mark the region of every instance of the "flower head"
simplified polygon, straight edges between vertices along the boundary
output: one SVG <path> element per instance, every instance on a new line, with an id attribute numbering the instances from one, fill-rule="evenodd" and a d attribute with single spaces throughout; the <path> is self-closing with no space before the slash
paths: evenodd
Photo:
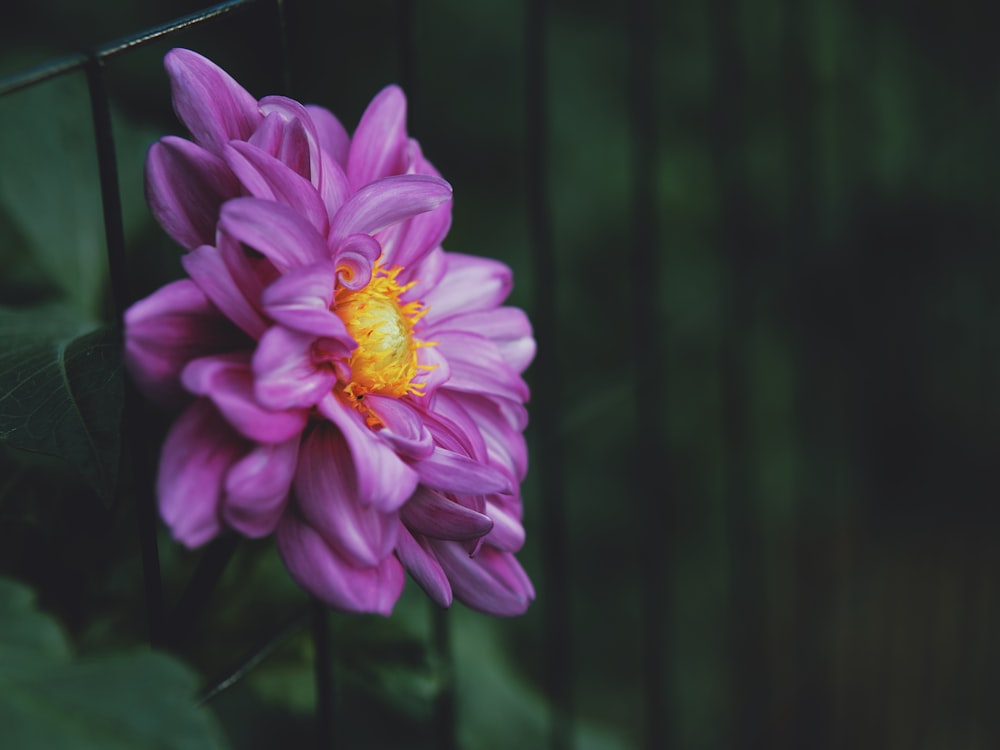
<path id="1" fill-rule="evenodd" d="M 281 97 L 254 98 L 215 64 L 188 50 L 174 49 L 165 57 L 176 111 L 193 140 L 167 136 L 152 146 L 147 157 L 146 192 L 151 209 L 165 230 L 188 251 L 181 260 L 187 275 L 136 303 L 126 314 L 126 362 L 133 378 L 150 398 L 181 409 L 163 447 L 157 483 L 161 514 L 177 540 L 194 548 L 229 528 L 252 538 L 275 533 L 279 551 L 293 578 L 308 591 L 343 610 L 389 613 L 403 588 L 405 570 L 443 607 L 455 596 L 473 608 L 499 615 L 521 614 L 535 595 L 514 554 L 524 542 L 519 487 L 526 470 L 525 426 L 528 391 L 521 374 L 535 354 L 530 325 L 522 311 L 502 305 L 512 284 L 510 269 L 498 262 L 445 251 L 440 247 L 450 225 L 451 190 L 405 131 L 405 97 L 398 87 L 388 86 L 371 101 L 352 137 L 329 111 Z"/>

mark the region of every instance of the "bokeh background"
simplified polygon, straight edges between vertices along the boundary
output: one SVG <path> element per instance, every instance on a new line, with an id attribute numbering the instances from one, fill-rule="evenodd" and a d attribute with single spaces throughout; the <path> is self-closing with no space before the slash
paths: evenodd
<path id="1" fill-rule="evenodd" d="M 454 222 L 446 248 L 504 259 L 516 272 L 512 301 L 535 317 L 543 352 L 527 375 L 535 391 L 529 437 L 534 462 L 524 492 L 529 539 L 521 558 L 538 586 L 538 600 L 522 619 L 496 621 L 456 606 L 443 621 L 412 581 L 392 619 L 332 616 L 336 734 L 343 748 L 441 748 L 442 691 L 453 694 L 456 743 L 462 748 L 993 748 L 1000 742 L 997 456 L 1000 449 L 1000 326 L 997 188 L 1000 60 L 991 5 L 813 0 L 726 0 L 660 3 L 549 2 L 546 7 L 497 0 L 345 3 L 286 0 L 290 94 L 328 106 L 352 129 L 370 97 L 388 82 L 402 82 L 410 95 L 409 131 L 455 189 Z M 0 98 L 0 304 L 18 309 L 60 300 L 100 320 L 110 314 L 99 185 L 85 78 L 80 72 Z M 29 585 L 82 659 L 143 646 L 147 634 L 133 505 L 103 506 L 75 473 L 46 459 L 13 451 L 0 441 L 0 574 Z M 140 297 L 181 273 L 177 250 L 150 218 L 142 199 L 142 163 L 147 146 L 164 133 L 180 133 L 160 60 L 170 46 L 188 46 L 217 61 L 258 97 L 285 87 L 272 5 L 260 5 L 121 55 L 107 63 L 133 290 Z M 241 544 L 188 638 L 174 648 L 202 686 L 209 685 L 295 620 L 305 603 L 266 541 Z M 235 749 L 307 745 L 315 734 L 314 646 L 307 627 L 293 627 L 239 683 L 208 702 L 221 738 Z M 201 2 L 162 0 L 141 3 L 38 0 L 5 10 L 0 30 L 0 77 L 198 10 Z M 201 559 L 160 537 L 167 609 L 177 602 Z M 150 413 L 142 439 L 155 446 L 170 416 Z M 531 57 L 533 32 L 542 34 L 541 57 Z"/>

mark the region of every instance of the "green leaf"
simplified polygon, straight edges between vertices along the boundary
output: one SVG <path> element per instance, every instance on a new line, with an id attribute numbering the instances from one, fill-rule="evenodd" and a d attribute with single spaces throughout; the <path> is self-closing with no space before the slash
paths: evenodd
<path id="1" fill-rule="evenodd" d="M 193 706 L 197 679 L 186 667 L 164 654 L 141 651 L 116 654 L 94 659 L 73 659 L 56 623 L 33 607 L 31 593 L 20 584 L 0 578 L 0 747 L 47 750 L 207 750 L 223 746 L 211 715 Z"/>
<path id="2" fill-rule="evenodd" d="M 17 449 L 50 455 L 61 459 L 80 472 L 106 505 L 110 505 L 116 485 L 120 447 L 120 428 L 123 391 L 120 341 L 116 329 L 106 326 L 97 328 L 78 314 L 59 308 L 23 311 L 0 308 L 0 442 Z"/>

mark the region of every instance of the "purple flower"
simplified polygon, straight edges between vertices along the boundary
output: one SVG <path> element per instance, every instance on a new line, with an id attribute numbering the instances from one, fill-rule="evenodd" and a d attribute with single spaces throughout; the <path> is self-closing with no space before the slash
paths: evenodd
<path id="1" fill-rule="evenodd" d="M 146 193 L 152 211 L 166 231 L 188 251 L 181 260 L 188 275 L 135 304 L 126 314 L 126 360 L 131 375 L 149 397 L 180 412 L 164 444 L 157 482 L 161 515 L 178 541 L 195 548 L 229 527 L 251 538 L 276 533 L 278 549 L 293 578 L 304 588 L 339 609 L 388 614 L 402 591 L 405 570 L 442 607 L 456 597 L 472 608 L 498 615 L 520 615 L 534 597 L 533 587 L 514 555 L 524 542 L 519 486 L 526 472 L 526 386 L 521 376 L 536 351 L 530 325 L 522 310 L 501 305 L 511 290 L 511 271 L 499 262 L 444 251 L 440 245 L 450 225 L 451 190 L 405 131 L 405 95 L 393 85 L 380 92 L 368 106 L 352 138 L 330 111 L 279 96 L 256 100 L 215 64 L 188 50 L 174 49 L 165 57 L 176 112 L 194 140 L 165 136 L 148 151 Z"/>

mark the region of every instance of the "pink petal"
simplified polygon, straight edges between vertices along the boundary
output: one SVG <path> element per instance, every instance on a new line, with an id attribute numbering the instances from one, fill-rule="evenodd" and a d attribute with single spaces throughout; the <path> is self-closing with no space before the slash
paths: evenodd
<path id="1" fill-rule="evenodd" d="M 316 337 L 312 334 L 292 331 L 281 326 L 274 326 L 263 335 L 253 356 L 252 365 L 255 380 L 254 393 L 258 402 L 268 409 L 277 410 L 312 407 L 328 395 L 337 380 L 332 368 L 316 363 L 313 354 Z"/>
<path id="2" fill-rule="evenodd" d="M 187 389 L 196 394 L 208 396 L 226 419 L 239 433 L 256 442 L 268 444 L 284 442 L 301 432 L 307 422 L 307 412 L 301 409 L 297 410 L 271 411 L 261 406 L 254 397 L 253 375 L 246 352 L 205 357 L 189 362 L 182 374 L 182 381 Z"/>
<path id="3" fill-rule="evenodd" d="M 509 294 L 512 287 L 512 273 L 509 267 L 498 261 L 454 253 L 446 253 L 447 271 L 437 286 L 424 294 L 423 299 L 429 310 L 424 321 L 431 326 L 454 313 L 491 309 L 501 304 Z"/>
<path id="4" fill-rule="evenodd" d="M 324 239 L 307 220 L 288 206 L 254 198 L 237 198 L 226 203 L 222 210 L 219 226 L 222 232 L 266 256 L 281 272 L 330 259 Z"/>
<path id="5" fill-rule="evenodd" d="M 516 616 L 524 613 L 535 595 L 531 582 L 513 555 L 484 545 L 475 557 L 470 558 L 461 542 L 429 540 L 429 544 L 447 575 L 457 598 L 472 609 L 498 616 Z"/>
<path id="6" fill-rule="evenodd" d="M 414 491 L 418 482 L 417 473 L 399 458 L 388 445 L 378 438 L 366 424 L 363 416 L 355 409 L 345 404 L 331 394 L 318 405 L 319 411 L 339 427 L 350 449 L 357 475 L 357 497 L 362 504 L 369 505 L 384 512 L 395 512 Z"/>
<path id="7" fill-rule="evenodd" d="M 175 405 L 183 402 L 188 395 L 181 385 L 180 374 L 187 362 L 216 351 L 236 348 L 249 343 L 239 331 L 214 308 L 199 287 L 187 278 L 169 284 L 131 306 L 125 313 L 125 362 L 130 374 L 147 397 L 163 405 Z"/>
<path id="8" fill-rule="evenodd" d="M 346 164 L 347 155 L 350 143 L 350 139 L 345 129 L 338 119 L 328 110 L 316 105 L 306 105 L 306 109 L 313 122 L 316 129 L 319 144 L 322 151 L 326 151 L 336 162 L 342 166 Z"/>
<path id="9" fill-rule="evenodd" d="M 497 503 L 487 500 L 486 513 L 493 522 L 493 527 L 485 539 L 486 544 L 507 552 L 516 552 L 521 549 L 525 541 L 525 531 L 520 519 Z"/>
<path id="10" fill-rule="evenodd" d="M 242 534 L 253 538 L 262 537 L 274 531 L 288 500 L 289 492 L 297 464 L 300 437 L 296 436 L 288 441 L 272 445 L 258 445 L 231 467 L 226 476 L 224 485 L 225 493 L 222 504 L 222 516 L 227 523 Z"/>
<path id="11" fill-rule="evenodd" d="M 309 172 L 299 172 L 317 187 L 320 168 L 318 138 L 314 124 L 306 108 L 299 102 L 285 96 L 268 96 L 260 100 L 259 104 L 260 110 L 265 116 L 275 114 L 281 117 L 287 122 L 290 129 L 301 130 L 305 133 L 309 159 Z"/>
<path id="12" fill-rule="evenodd" d="M 230 167 L 252 196 L 266 200 L 275 201 L 289 207 L 308 220 L 321 235 L 326 236 L 329 226 L 326 208 L 317 190 L 309 180 L 296 173 L 276 158 L 249 143 L 233 142 L 224 148 L 223 155 Z"/>
<path id="13" fill-rule="evenodd" d="M 376 566 L 390 553 L 396 544 L 400 525 L 398 516 L 394 513 L 384 513 L 369 505 L 361 504 L 358 497 L 358 471 L 342 434 L 332 425 L 320 423 L 309 434 L 302 445 L 295 486 L 298 505 L 303 517 L 344 558 L 359 566 Z"/>
<path id="14" fill-rule="evenodd" d="M 337 278 L 339 283 L 349 289 L 356 290 L 363 288 L 370 282 L 375 264 L 382 252 L 381 246 L 374 238 L 366 234 L 353 234 L 346 237 L 340 244 L 336 252 L 335 261 L 338 269 Z"/>
<path id="15" fill-rule="evenodd" d="M 233 278 L 218 248 L 208 245 L 204 245 L 181 257 L 181 263 L 194 281 L 222 313 L 251 337 L 257 340 L 267 328 L 267 323 Z"/>
<path id="16" fill-rule="evenodd" d="M 261 119 L 256 100 L 230 76 L 211 61 L 189 50 L 177 48 L 167 53 L 164 63 L 171 81 L 174 109 L 178 116 L 199 143 L 218 154 L 223 144 L 234 139 L 245 140 L 250 136 Z"/>
<path id="17" fill-rule="evenodd" d="M 391 176 L 363 186 L 346 201 L 332 220 L 330 232 L 330 246 L 336 248 L 349 235 L 357 233 L 373 234 L 393 224 L 434 209 L 451 199 L 452 191 L 450 185 L 439 178 L 420 175 Z"/>
<path id="18" fill-rule="evenodd" d="M 222 159 L 192 142 L 168 135 L 151 146 L 146 159 L 145 194 L 152 213 L 170 236 L 187 249 L 213 243 L 220 207 L 225 200 L 240 195 L 239 182 Z"/>
<path id="19" fill-rule="evenodd" d="M 477 461 L 455 452 L 438 447 L 431 455 L 413 464 L 420 478 L 421 484 L 447 492 L 478 495 L 496 492 L 508 493 L 513 490 L 512 483 L 505 473 L 487 464 Z"/>
<path id="20" fill-rule="evenodd" d="M 400 511 L 400 516 L 407 527 L 420 534 L 434 538 L 450 540 L 467 540 L 479 538 L 489 533 L 494 526 L 494 521 L 488 516 L 466 507 L 431 489 L 420 485 Z"/>
<path id="21" fill-rule="evenodd" d="M 446 387 L 454 390 L 492 395 L 518 402 L 528 401 L 529 391 L 523 379 L 505 361 L 496 345 L 487 339 L 472 333 L 450 330 L 436 332 L 434 337 L 439 351 L 448 361 L 451 375 Z"/>
<path id="22" fill-rule="evenodd" d="M 395 553 L 405 568 L 432 600 L 441 607 L 449 607 L 452 602 L 452 591 L 446 575 L 426 542 L 415 538 L 409 531 L 402 528 Z"/>
<path id="23" fill-rule="evenodd" d="M 533 359 L 536 349 L 531 326 L 526 314 L 520 309 L 512 307 L 500 307 L 491 309 L 455 314 L 439 325 L 443 328 L 472 332 L 489 339 L 497 346 L 503 359 L 517 373 L 522 373 Z M 435 339 L 435 330 L 433 325 L 427 328 L 425 335 L 430 339 Z"/>
<path id="24" fill-rule="evenodd" d="M 405 167 L 405 150 L 407 143 L 406 128 L 406 100 L 401 88 L 389 85 L 373 98 L 363 114 L 350 145 L 346 171 L 353 189 L 357 189 L 377 179 L 402 173 Z"/>
<path id="25" fill-rule="evenodd" d="M 326 603 L 345 611 L 390 615 L 406 581 L 403 567 L 395 557 L 390 555 L 374 567 L 354 566 L 330 547 L 317 532 L 292 514 L 286 513 L 279 524 L 277 531 L 277 546 L 283 560 L 293 578 L 306 590 Z"/>
<path id="26" fill-rule="evenodd" d="M 423 459 L 430 455 L 434 449 L 432 436 L 425 426 L 419 413 L 406 403 L 397 399 L 370 394 L 366 397 L 365 404 L 386 426 L 377 433 L 380 439 L 388 443 L 397 454 L 409 459 Z"/>
<path id="27" fill-rule="evenodd" d="M 220 417 L 208 399 L 199 399 L 187 407 L 171 428 L 164 444 L 157 477 L 157 492 L 161 516 L 176 540 L 191 548 L 204 544 L 221 530 L 219 507 L 224 476 L 231 466 L 246 449 L 246 443 L 237 436 Z"/>
<path id="28" fill-rule="evenodd" d="M 273 320 L 295 331 L 312 334 L 316 337 L 327 337 L 337 339 L 343 343 L 346 355 L 356 346 L 342 320 L 329 309 L 333 303 L 337 272 L 332 262 L 325 262 L 296 269 L 281 276 L 263 292 L 262 300 L 265 311 Z"/>
<path id="29" fill-rule="evenodd" d="M 523 425 L 513 426 L 498 405 L 486 397 L 444 390 L 439 396 L 436 403 L 437 411 L 455 419 L 457 412 L 465 413 L 476 426 L 485 443 L 490 460 L 506 469 L 516 481 L 521 482 L 526 474 L 528 457 L 526 444 L 523 434 Z"/>
<path id="30" fill-rule="evenodd" d="M 272 112 L 266 115 L 251 137 L 246 142 L 275 158 L 295 173 L 309 181 L 312 169 L 310 152 L 309 135 L 301 121 L 288 119 L 278 112 Z M 244 141 L 233 141 L 228 145 L 233 145 Z"/>

